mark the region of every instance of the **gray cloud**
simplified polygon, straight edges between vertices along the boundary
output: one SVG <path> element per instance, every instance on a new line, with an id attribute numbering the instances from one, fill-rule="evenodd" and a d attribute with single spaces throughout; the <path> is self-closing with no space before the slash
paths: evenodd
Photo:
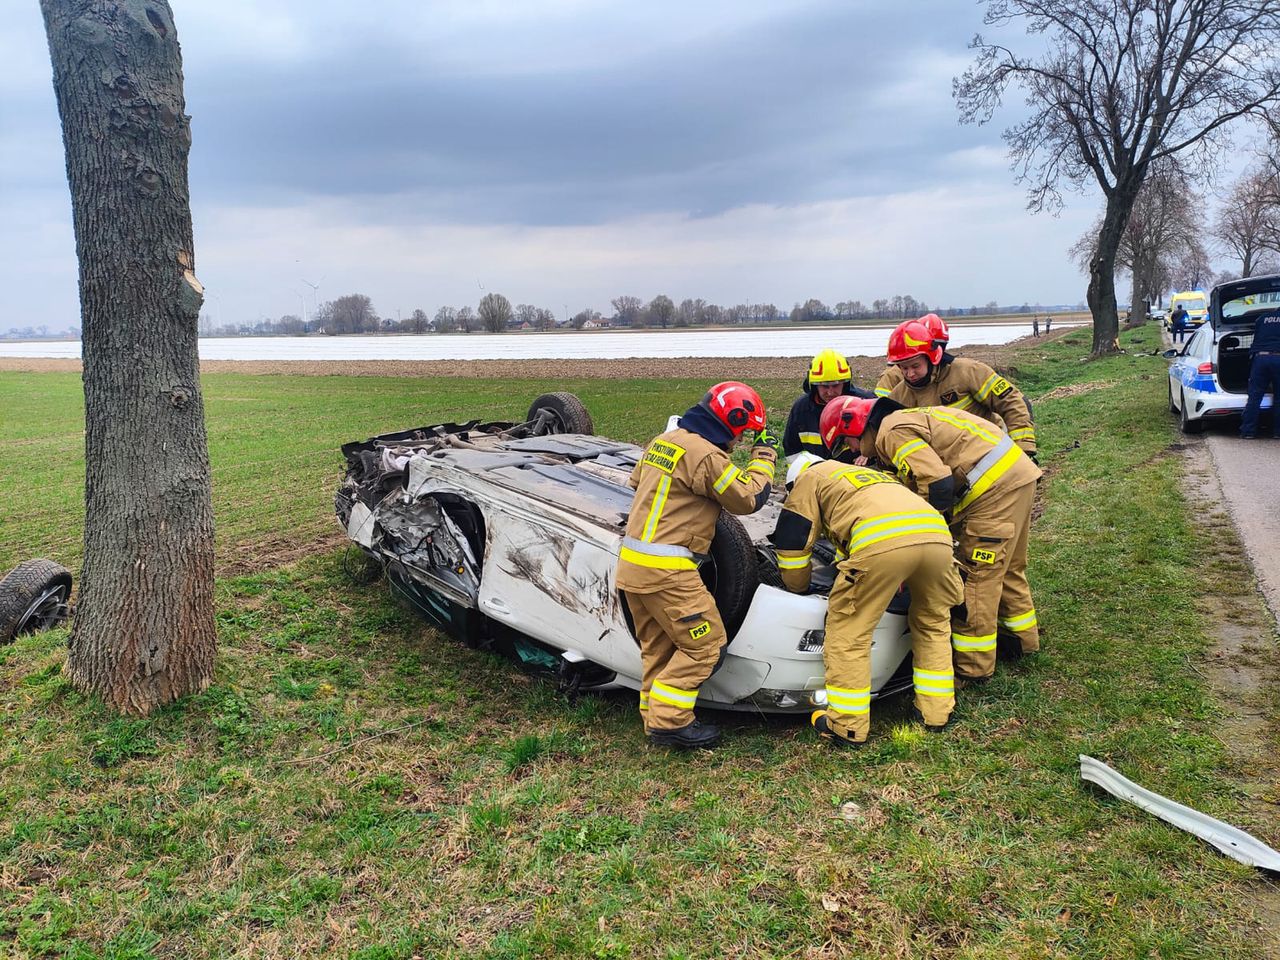
<path id="1" fill-rule="evenodd" d="M 765 301 L 880 296 L 904 290 L 933 301 L 1075 299 L 1081 280 L 1062 255 L 1080 226 L 1041 218 L 1025 222 L 993 128 L 959 127 L 950 98 L 950 78 L 962 69 L 981 8 L 946 0 L 739 0 L 734 5 L 665 0 L 623 5 L 613 0 L 390 0 L 360 5 L 344 0 L 184 0 L 175 4 L 194 139 L 190 163 L 199 270 L 220 322 L 301 310 L 299 274 L 326 278 L 322 297 L 362 289 L 384 310 L 473 301 L 479 275 L 517 301 L 604 307 L 619 292 Z M 75 321 L 75 264 L 60 134 L 37 4 L 25 4 L 0 26 L 0 52 L 11 80 L 0 124 L 0 314 L 59 327 Z"/>
<path id="2" fill-rule="evenodd" d="M 536 224 L 590 223 L 662 209 L 709 215 L 749 203 L 794 203 L 919 187 L 944 176 L 935 155 L 981 139 L 956 125 L 949 101 L 949 71 L 936 74 L 929 99 L 908 104 L 889 97 L 894 85 L 947 42 L 954 52 L 964 30 L 948 31 L 936 16 L 929 35 L 914 27 L 905 38 L 901 14 L 840 4 L 808 8 L 657 49 L 602 65 L 542 67 L 537 34 L 526 39 L 538 68 L 522 75 L 520 54 L 486 62 L 483 42 L 476 44 L 472 71 L 439 70 L 415 47 L 355 39 L 341 58 L 332 55 L 279 64 L 260 61 L 214 75 L 188 70 L 188 103 L 194 117 L 193 176 L 217 199 L 274 201 L 304 195 L 402 197 L 402 212 L 443 218 Z"/>

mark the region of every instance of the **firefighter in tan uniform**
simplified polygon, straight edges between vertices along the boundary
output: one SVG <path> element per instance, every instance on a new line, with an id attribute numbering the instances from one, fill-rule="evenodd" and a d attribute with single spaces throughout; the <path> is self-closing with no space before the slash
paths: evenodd
<path id="1" fill-rule="evenodd" d="M 639 704 L 647 735 L 653 743 L 684 748 L 713 746 L 719 740 L 719 729 L 695 719 L 693 711 L 699 689 L 717 665 L 727 640 L 724 626 L 714 600 L 698 574 L 698 564 L 707 554 L 721 508 L 742 516 L 760 510 L 771 494 L 778 441 L 765 430 L 765 408 L 756 391 L 742 383 L 719 383 L 679 419 L 677 428 L 655 437 L 633 471 L 628 483 L 636 490 L 620 552 L 616 583 L 624 592 L 641 650 L 643 670 Z M 745 470 L 732 464 L 728 451 L 747 428 L 757 431 L 757 441 Z"/>
<path id="2" fill-rule="evenodd" d="M 840 744 L 861 744 L 867 739 L 870 725 L 871 648 L 874 631 L 896 591 L 906 582 L 912 594 L 908 618 L 912 635 L 913 669 L 916 711 L 927 730 L 940 730 L 949 722 L 955 703 L 950 634 L 951 608 L 962 601 L 962 585 L 952 553 L 952 540 L 945 519 L 925 501 L 884 472 L 825 460 L 797 458 L 789 471 L 790 490 L 773 536 L 781 578 L 789 590 L 803 593 L 810 587 L 812 547 L 821 534 L 838 548 L 839 574 L 831 590 L 825 628 L 824 659 L 827 708 L 810 717 L 819 734 Z M 837 454 L 838 431 L 851 429 L 824 413 L 822 423 L 832 426 L 822 434 Z"/>
<path id="3" fill-rule="evenodd" d="M 1036 462 L 1037 446 L 1031 407 L 1019 389 L 986 364 L 969 358 L 955 357 L 944 351 L 949 337 L 947 325 L 934 313 L 918 320 L 902 323 L 891 333 L 888 349 L 889 366 L 878 381 L 875 390 L 877 396 L 891 398 L 906 407 L 944 406 L 966 411 L 1005 428 L 1013 441 Z"/>
<path id="4" fill-rule="evenodd" d="M 1038 620 L 1026 574 L 1028 536 L 1036 482 L 1042 472 L 1008 436 L 983 419 L 947 406 L 905 409 L 889 398 L 881 398 L 855 411 L 848 405 L 867 401 L 841 401 L 843 409 L 832 412 L 855 423 L 862 417 L 861 451 L 893 466 L 902 481 L 916 490 L 950 520 L 957 556 L 965 576 L 964 605 L 952 613 L 952 641 L 957 677 L 980 681 L 994 673 L 998 634 L 1004 633 L 1018 654 L 1039 650 Z"/>

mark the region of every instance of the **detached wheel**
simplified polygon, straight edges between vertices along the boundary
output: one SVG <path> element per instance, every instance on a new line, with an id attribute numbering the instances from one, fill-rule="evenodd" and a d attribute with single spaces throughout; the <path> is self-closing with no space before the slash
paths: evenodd
<path id="1" fill-rule="evenodd" d="M 9 644 L 20 634 L 47 630 L 62 622 L 68 614 L 68 603 L 72 587 L 71 573 L 60 565 L 47 559 L 35 559 L 20 564 L 0 581 L 0 644 Z"/>
<path id="2" fill-rule="evenodd" d="M 548 434 L 594 434 L 594 424 L 586 407 L 576 395 L 568 392 L 557 392 L 540 395 L 532 403 L 526 417 L 527 422 L 543 419 L 547 428 L 541 432 Z"/>
<path id="3" fill-rule="evenodd" d="M 1187 399 L 1185 395 L 1185 390 L 1180 393 L 1181 401 L 1181 405 L 1179 417 L 1179 421 L 1180 429 L 1183 434 L 1198 434 L 1203 432 L 1205 428 L 1205 422 L 1201 419 L 1193 419 L 1189 418 L 1187 410 Z"/>

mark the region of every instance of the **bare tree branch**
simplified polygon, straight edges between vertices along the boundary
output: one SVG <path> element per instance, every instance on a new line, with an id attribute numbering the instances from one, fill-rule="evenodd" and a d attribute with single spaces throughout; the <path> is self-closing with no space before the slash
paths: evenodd
<path id="1" fill-rule="evenodd" d="M 1008 44 L 977 34 L 971 43 L 976 59 L 952 85 L 962 123 L 989 123 L 1012 85 L 1023 91 L 1032 115 L 1003 131 L 1015 179 L 1026 186 L 1030 211 L 1057 210 L 1062 206 L 1061 188 L 1098 187 L 1106 201 L 1090 259 L 1088 299 L 1094 319 L 1094 352 L 1111 349 L 1118 329 L 1114 283 L 1117 259 L 1133 207 L 1149 174 L 1157 166 L 1175 158 L 1192 160 L 1191 173 L 1205 175 L 1213 158 L 1226 148 L 1220 134 L 1236 121 L 1250 117 L 1272 125 L 1280 144 L 1280 52 L 1280 0 L 988 0 L 983 23 L 1003 34 L 1021 25 L 1039 52 L 1025 57 Z"/>

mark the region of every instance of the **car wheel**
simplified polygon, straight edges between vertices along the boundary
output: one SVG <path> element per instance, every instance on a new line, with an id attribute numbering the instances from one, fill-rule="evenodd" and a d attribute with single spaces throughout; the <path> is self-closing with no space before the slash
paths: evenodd
<path id="1" fill-rule="evenodd" d="M 1197 434 L 1203 432 L 1205 428 L 1205 422 L 1201 419 L 1191 419 L 1188 415 L 1188 410 L 1187 399 L 1183 390 L 1180 395 L 1180 428 L 1182 433 L 1187 434 Z"/>
<path id="2" fill-rule="evenodd" d="M 68 612 L 68 602 L 72 587 L 71 573 L 60 565 L 47 559 L 35 559 L 20 564 L 0 581 L 0 644 L 10 643 L 20 634 L 50 629 L 64 620 Z"/>
<path id="3" fill-rule="evenodd" d="M 760 582 L 757 568 L 755 548 L 743 525 L 736 517 L 722 512 L 716 524 L 714 536 L 709 549 L 710 559 L 699 568 L 703 580 L 714 599 L 729 638 L 733 637 L 745 618 Z"/>
<path id="4" fill-rule="evenodd" d="M 1171 414 L 1178 415 L 1178 408 L 1175 404 L 1173 391 L 1172 380 L 1170 379 L 1167 384 L 1168 390 L 1168 409 Z"/>
<path id="5" fill-rule="evenodd" d="M 531 422 L 545 416 L 548 427 L 545 432 L 551 434 L 594 434 L 594 424 L 586 407 L 576 395 L 566 392 L 555 392 L 541 395 L 534 400 L 529 409 L 526 420 Z"/>

